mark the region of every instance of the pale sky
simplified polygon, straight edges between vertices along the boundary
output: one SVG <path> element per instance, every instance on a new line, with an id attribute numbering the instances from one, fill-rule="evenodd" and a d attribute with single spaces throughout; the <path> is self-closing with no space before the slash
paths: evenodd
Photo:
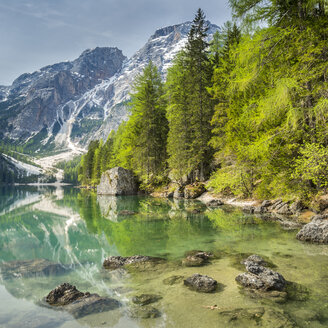
<path id="1" fill-rule="evenodd" d="M 159 28 L 192 20 L 197 9 L 201 7 L 204 11 L 208 20 L 220 26 L 232 16 L 227 0 L 0 0 L 0 85 L 10 85 L 14 79 L 23 73 L 34 71 L 44 66 L 67 60 L 76 59 L 85 49 L 97 47 L 110 46 L 117 47 L 122 50 L 124 55 L 129 57 L 146 43 L 147 39 Z"/>

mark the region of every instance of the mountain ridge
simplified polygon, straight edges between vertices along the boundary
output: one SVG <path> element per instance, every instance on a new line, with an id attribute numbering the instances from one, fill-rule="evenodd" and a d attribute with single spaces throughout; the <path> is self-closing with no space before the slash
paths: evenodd
<path id="1" fill-rule="evenodd" d="M 13 82 L 12 86 L 0 86 L 0 138 L 10 143 L 25 144 L 28 149 L 37 152 L 42 152 L 55 149 L 84 149 L 92 139 L 106 139 L 112 129 L 117 129 L 118 125 L 128 117 L 128 113 L 126 103 L 129 99 L 129 95 L 135 77 L 140 74 L 147 63 L 152 60 L 159 70 L 164 80 L 175 55 L 180 51 L 187 41 L 187 36 L 191 26 L 191 21 L 157 29 L 150 37 L 144 46 L 129 58 L 125 57 L 120 49 L 116 47 L 99 47 L 85 50 L 77 59 L 45 66 L 36 72 L 22 74 Z M 209 23 L 209 38 L 220 28 L 216 25 Z"/>

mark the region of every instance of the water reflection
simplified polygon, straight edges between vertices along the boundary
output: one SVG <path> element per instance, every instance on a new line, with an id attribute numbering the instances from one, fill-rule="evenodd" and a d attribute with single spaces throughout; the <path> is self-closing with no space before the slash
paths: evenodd
<path id="1" fill-rule="evenodd" d="M 291 314 L 304 308 L 319 313 L 314 322 L 305 327 L 324 327 L 328 323 L 317 305 L 327 302 L 327 279 L 324 267 L 328 265 L 327 246 L 306 245 L 294 240 L 294 233 L 282 230 L 280 226 L 229 208 L 209 209 L 200 202 L 142 197 L 121 197 L 103 196 L 99 197 L 94 193 L 69 187 L 59 188 L 16 187 L 0 189 L 0 262 L 44 259 L 61 265 L 69 270 L 59 274 L 38 273 L 34 276 L 5 279 L 3 268 L 0 291 L 0 327 L 19 327 L 29 312 L 35 316 L 28 315 L 30 322 L 28 327 L 79 327 L 83 326 L 134 327 L 219 327 L 218 314 L 207 310 L 204 306 L 216 304 L 229 308 L 258 306 L 259 301 L 240 294 L 233 278 L 242 270 L 234 265 L 236 259 L 240 259 L 241 253 L 259 253 L 272 259 L 287 279 L 306 285 L 311 291 L 311 299 L 300 305 L 292 301 L 283 307 Z M 66 313 L 53 311 L 39 306 L 39 301 L 52 289 L 62 282 L 68 282 L 77 286 L 79 290 L 93 292 L 120 300 L 124 305 L 121 309 L 76 320 Z M 102 261 L 109 255 L 131 256 L 137 254 L 163 257 L 168 260 L 167 265 L 144 272 L 108 271 L 102 269 Z M 196 272 L 209 275 L 226 286 L 221 293 L 205 295 L 186 290 L 181 282 L 175 285 L 167 285 L 162 282 L 173 276 L 186 277 Z M 142 293 L 155 294 L 163 297 L 153 305 L 163 314 L 157 319 L 131 319 L 128 314 L 133 296 Z M 181 264 L 184 253 L 193 249 L 211 251 L 218 256 L 210 265 L 198 268 L 185 268 Z M 269 306 L 281 310 L 281 306 L 276 304 Z"/>

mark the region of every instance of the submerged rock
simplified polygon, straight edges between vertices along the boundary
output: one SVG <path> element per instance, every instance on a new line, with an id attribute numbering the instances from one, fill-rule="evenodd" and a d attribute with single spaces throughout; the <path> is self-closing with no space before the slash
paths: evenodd
<path id="1" fill-rule="evenodd" d="M 242 294 L 246 295 L 246 296 L 256 300 L 260 300 L 262 302 L 267 303 L 264 301 L 269 301 L 270 303 L 274 302 L 279 304 L 286 303 L 288 299 L 288 295 L 286 291 L 278 291 L 274 290 L 268 291 L 259 290 L 257 289 L 243 288 L 241 291 Z"/>
<path id="2" fill-rule="evenodd" d="M 184 278 L 184 276 L 174 275 L 169 277 L 163 280 L 163 284 L 168 285 L 172 285 L 177 284 L 182 282 Z"/>
<path id="3" fill-rule="evenodd" d="M 157 309 L 151 306 L 134 306 L 129 309 L 128 314 L 131 318 L 142 319 L 157 318 L 161 316 L 161 312 Z"/>
<path id="4" fill-rule="evenodd" d="M 113 310 L 121 306 L 120 302 L 114 299 L 106 297 L 102 297 L 97 294 L 91 294 L 88 292 L 84 293 L 77 290 L 76 287 L 66 283 L 63 284 L 58 286 L 47 295 L 44 300 L 48 304 L 57 308 L 58 309 L 67 311 L 71 314 L 76 318 L 80 318 L 90 314 L 98 313 Z"/>
<path id="5" fill-rule="evenodd" d="M 296 326 L 292 319 L 288 315 L 283 312 L 278 311 L 271 309 L 266 309 L 263 307 L 257 307 L 253 308 L 240 308 L 224 310 L 219 312 L 220 323 L 224 323 L 228 326 L 244 328 L 245 327 L 262 327 L 273 328 L 271 327 L 280 328 L 291 328 Z"/>
<path id="6" fill-rule="evenodd" d="M 110 269 L 112 270 L 125 266 L 129 265 L 133 265 L 142 263 L 147 264 L 152 264 L 163 263 L 165 260 L 161 258 L 148 256 L 139 255 L 135 255 L 130 257 L 115 256 L 111 256 L 105 259 L 103 263 L 103 267 L 106 269 Z"/>
<path id="7" fill-rule="evenodd" d="M 133 304 L 134 303 L 142 306 L 157 302 L 158 301 L 163 298 L 161 296 L 152 294 L 142 294 L 138 296 L 134 296 L 132 299 Z"/>
<path id="8" fill-rule="evenodd" d="M 101 178 L 100 183 L 97 188 L 97 194 L 104 195 L 132 195 L 137 193 L 137 186 L 135 178 L 133 172 L 125 169 L 121 167 L 115 167 L 115 168 L 108 170 L 102 174 Z"/>
<path id="9" fill-rule="evenodd" d="M 280 274 L 264 266 L 266 264 L 264 260 L 260 257 L 256 255 L 250 255 L 244 262 L 247 272 L 241 274 L 236 277 L 236 281 L 243 286 L 247 288 L 255 289 L 263 291 L 269 291 L 273 290 L 280 291 L 284 290 L 286 283 L 284 277 Z"/>
<path id="10" fill-rule="evenodd" d="M 184 280 L 184 284 L 192 289 L 197 291 L 199 292 L 203 292 L 207 293 L 212 292 L 216 290 L 218 284 L 217 281 L 210 277 L 206 275 L 195 274 L 190 277 Z"/>
<path id="11" fill-rule="evenodd" d="M 196 251 L 191 251 L 186 253 L 186 257 L 182 260 L 182 265 L 189 267 L 195 267 L 202 266 L 208 263 L 210 258 L 213 257 L 213 254 L 208 252 L 200 251 L 194 250 Z"/>
<path id="12" fill-rule="evenodd" d="M 32 260 L 18 260 L 7 262 L 5 262 L 0 265 L 2 278 L 4 279 L 19 278 L 42 276 L 58 275 L 66 273 L 69 269 L 66 268 L 60 264 L 49 261 L 45 259 L 36 259 Z"/>
<path id="13" fill-rule="evenodd" d="M 317 243 L 328 244 L 328 215 L 316 215 L 312 220 L 311 222 L 307 224 L 300 230 L 296 236 L 297 239 L 304 241 Z"/>

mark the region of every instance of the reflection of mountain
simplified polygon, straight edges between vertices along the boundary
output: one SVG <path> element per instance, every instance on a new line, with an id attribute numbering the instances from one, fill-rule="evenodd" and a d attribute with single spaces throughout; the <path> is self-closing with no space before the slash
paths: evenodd
<path id="1" fill-rule="evenodd" d="M 21 198 L 19 203 L 16 198 L 7 209 L 5 216 L 0 216 L 0 260 L 7 261 L 18 259 L 24 260 L 26 259 L 43 258 L 64 264 L 77 264 L 84 262 L 100 263 L 104 252 L 109 252 L 107 241 L 103 239 L 88 233 L 86 225 L 77 212 L 70 205 L 70 198 L 66 199 L 64 194 L 63 199 L 58 199 L 61 193 L 60 190 L 49 190 L 47 193 L 15 192 L 15 194 L 26 198 Z M 33 202 L 28 202 L 27 199 L 33 199 Z M 68 203 L 66 206 L 61 203 Z"/>
<path id="2" fill-rule="evenodd" d="M 0 217 L 5 214 L 12 211 L 17 208 L 33 203 L 39 200 L 41 196 L 37 191 L 37 189 L 32 187 L 23 187 L 18 189 L 12 186 L 0 186 Z"/>

